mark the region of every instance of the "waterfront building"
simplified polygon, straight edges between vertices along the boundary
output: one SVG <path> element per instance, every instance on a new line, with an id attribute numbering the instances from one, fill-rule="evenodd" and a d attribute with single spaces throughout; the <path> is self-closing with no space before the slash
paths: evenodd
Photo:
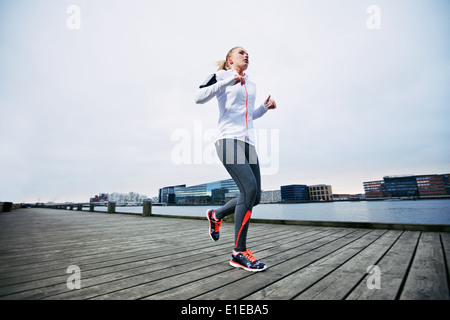
<path id="1" fill-rule="evenodd" d="M 416 197 L 419 195 L 418 190 L 416 179 L 414 176 L 385 176 L 384 179 L 384 185 L 387 197 Z"/>
<path id="2" fill-rule="evenodd" d="M 228 179 L 226 180 L 222 180 L 186 187 L 186 185 L 181 185 L 162 188 L 159 190 L 160 196 L 159 201 L 160 203 L 184 205 L 201 204 L 224 204 L 226 201 L 226 193 L 239 193 L 239 190 L 233 179 Z"/>
<path id="3" fill-rule="evenodd" d="M 119 193 L 115 192 L 110 194 L 104 193 L 99 194 L 101 195 L 95 195 L 95 197 L 90 198 L 90 202 L 100 203 L 101 202 L 105 203 L 110 202 L 115 202 L 117 206 L 138 206 L 142 205 L 144 200 L 148 197 L 135 192 L 123 193 Z"/>
<path id="4" fill-rule="evenodd" d="M 435 196 L 439 196 L 448 194 L 445 185 L 443 176 L 435 174 L 433 175 L 427 175 L 417 176 L 416 179 L 418 190 L 420 197 Z"/>
<path id="5" fill-rule="evenodd" d="M 380 181 L 373 181 L 363 182 L 365 191 L 366 199 L 387 198 L 419 198 L 442 197 L 446 197 L 450 196 L 450 183 L 449 178 L 450 174 L 429 174 L 427 175 L 415 175 L 393 176 L 386 176 Z"/>
<path id="6" fill-rule="evenodd" d="M 333 201 L 356 201 L 365 200 L 365 195 L 363 194 L 333 194 Z"/>
<path id="7" fill-rule="evenodd" d="M 442 177 L 444 185 L 446 190 L 446 194 L 449 195 L 450 195 L 450 174 L 443 174 Z"/>
<path id="8" fill-rule="evenodd" d="M 305 185 L 287 185 L 285 186 L 281 186 L 281 199 L 283 202 L 298 201 L 308 201 L 309 199 L 308 187 Z"/>
<path id="9" fill-rule="evenodd" d="M 365 193 L 366 198 L 370 199 L 371 198 L 380 198 L 385 196 L 384 185 L 384 180 L 379 180 L 377 181 L 371 181 L 365 182 L 363 183 L 364 187 Z"/>
<path id="10" fill-rule="evenodd" d="M 309 200 L 314 201 L 333 201 L 333 196 L 332 189 L 331 185 L 320 184 L 318 185 L 308 186 Z"/>
<path id="11" fill-rule="evenodd" d="M 121 193 L 113 192 L 115 193 L 108 194 L 110 203 L 111 202 L 115 202 L 117 206 L 139 206 L 143 205 L 144 199 L 145 201 L 148 197 L 146 195 L 142 195 L 138 193 L 134 192 L 125 193 Z"/>
<path id="12" fill-rule="evenodd" d="M 156 197 L 152 197 L 151 200 L 151 202 L 155 204 L 158 203 L 159 203 L 159 198 L 157 195 Z"/>
<path id="13" fill-rule="evenodd" d="M 171 186 L 165 187 L 159 189 L 159 203 L 171 204 L 175 204 L 175 196 L 177 191 L 182 189 L 186 187 L 186 185 L 179 185 L 175 186 Z"/>
<path id="14" fill-rule="evenodd" d="M 260 203 L 277 203 L 281 201 L 281 190 L 275 190 L 271 191 L 262 191 L 261 195 L 261 199 Z"/>
<path id="15" fill-rule="evenodd" d="M 106 202 L 104 203 L 108 202 L 108 194 L 102 193 L 98 195 L 94 195 L 96 196 L 90 198 L 90 202 L 93 203 L 93 202 L 97 203 L 102 202 Z"/>

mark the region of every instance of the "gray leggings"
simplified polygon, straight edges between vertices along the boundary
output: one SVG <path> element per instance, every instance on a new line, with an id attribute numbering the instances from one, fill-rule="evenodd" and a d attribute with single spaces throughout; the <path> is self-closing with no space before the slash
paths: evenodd
<path id="1" fill-rule="evenodd" d="M 215 211 L 216 218 L 220 220 L 224 217 L 235 212 L 235 251 L 243 251 L 247 250 L 246 241 L 249 222 L 253 207 L 259 204 L 261 196 L 261 184 L 259 163 L 255 147 L 245 142 L 234 139 L 223 139 L 216 142 L 216 151 L 222 163 L 237 185 L 240 191 L 240 195 Z"/>

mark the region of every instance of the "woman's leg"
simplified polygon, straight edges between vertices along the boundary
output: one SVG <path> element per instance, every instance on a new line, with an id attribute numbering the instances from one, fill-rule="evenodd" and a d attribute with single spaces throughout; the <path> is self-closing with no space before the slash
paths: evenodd
<path id="1" fill-rule="evenodd" d="M 230 201 L 225 205 L 215 211 L 215 217 L 219 220 L 235 211 L 235 251 L 244 251 L 247 249 L 246 244 L 247 233 L 250 219 L 252 212 L 253 206 L 259 203 L 261 191 L 259 164 L 254 146 L 252 146 L 240 141 L 227 139 L 228 140 L 220 140 L 217 149 L 219 157 L 227 170 L 237 185 L 240 191 L 239 197 Z"/>
<path id="2" fill-rule="evenodd" d="M 247 248 L 246 241 L 249 222 L 252 212 L 253 207 L 259 203 L 261 195 L 260 170 L 255 148 L 250 145 L 240 141 L 227 139 L 219 141 L 216 145 L 219 157 L 227 170 L 239 188 L 240 194 L 238 198 L 231 201 L 221 208 L 217 209 L 212 215 L 212 210 L 208 210 L 207 216 L 210 222 L 210 234 L 213 239 L 217 240 L 219 235 L 218 230 L 220 226 L 222 218 L 228 214 L 235 212 L 235 248 L 231 256 L 230 265 L 254 272 L 266 270 L 266 265 L 255 258 L 252 252 Z M 214 215 L 220 222 L 214 222 Z"/>

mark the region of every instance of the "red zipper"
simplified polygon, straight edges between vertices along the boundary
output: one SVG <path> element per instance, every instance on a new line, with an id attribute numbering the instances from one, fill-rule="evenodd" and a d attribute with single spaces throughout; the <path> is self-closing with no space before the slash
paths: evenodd
<path id="1" fill-rule="evenodd" d="M 247 142 L 248 132 L 248 94 L 247 89 L 245 83 L 244 86 L 246 93 L 246 113 L 245 117 L 246 125 L 246 135 L 244 141 Z"/>

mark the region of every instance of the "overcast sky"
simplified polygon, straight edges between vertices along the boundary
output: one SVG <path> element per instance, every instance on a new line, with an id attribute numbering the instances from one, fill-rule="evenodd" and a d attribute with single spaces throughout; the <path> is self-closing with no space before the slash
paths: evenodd
<path id="1" fill-rule="evenodd" d="M 180 184 L 192 185 L 230 178 L 223 166 L 210 156 L 214 140 L 211 134 L 219 119 L 216 99 L 204 105 L 196 105 L 193 99 L 199 84 L 216 69 L 215 62 L 223 58 L 233 46 L 243 46 L 251 56 L 247 73 L 257 85 L 257 104 L 262 103 L 270 93 L 279 107 L 255 121 L 261 161 L 263 190 L 273 190 L 288 184 L 331 184 L 335 193 L 363 193 L 363 181 L 378 180 L 387 175 L 450 173 L 450 2 L 446 0 L 279 0 L 275 1 L 237 0 L 220 1 L 202 0 L 179 1 L 123 0 L 17 0 L 0 2 L 0 201 L 28 202 L 41 201 L 86 201 L 94 194 L 132 191 L 155 197 L 161 187 Z"/>

